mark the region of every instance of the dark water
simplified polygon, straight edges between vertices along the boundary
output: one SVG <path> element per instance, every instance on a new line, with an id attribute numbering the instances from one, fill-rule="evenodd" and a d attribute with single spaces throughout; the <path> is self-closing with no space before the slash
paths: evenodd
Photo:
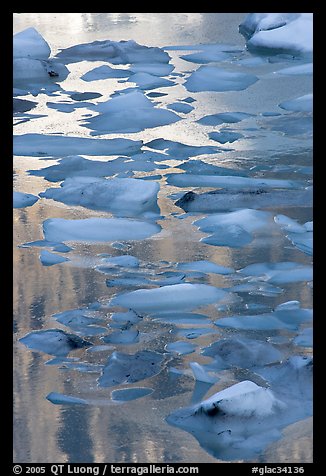
<path id="1" fill-rule="evenodd" d="M 108 245 L 78 244 L 70 254 L 71 264 L 43 267 L 39 260 L 40 248 L 18 248 L 19 244 L 43 238 L 41 224 L 45 219 L 54 217 L 75 218 L 108 215 L 77 207 L 68 206 L 42 198 L 33 207 L 14 210 L 14 461 L 22 462 L 218 462 L 216 458 L 208 454 L 189 433 L 170 426 L 165 421 L 166 416 L 176 409 L 190 404 L 194 387 L 194 378 L 170 373 L 168 367 L 189 368 L 189 361 L 204 363 L 210 361 L 198 353 L 172 358 L 160 374 L 141 382 L 139 385 L 155 389 L 151 395 L 116 406 L 110 405 L 112 388 L 99 388 L 96 383 L 99 373 L 87 373 L 45 364 L 51 357 L 46 354 L 30 351 L 17 340 L 32 330 L 60 327 L 50 316 L 57 313 L 86 306 L 97 301 L 104 303 L 122 288 L 108 288 L 105 284 L 105 276 L 94 269 L 94 257 L 99 253 L 121 254 Z M 32 25 L 45 37 L 53 51 L 80 43 L 103 39 L 133 39 L 142 44 L 161 46 L 218 42 L 235 44 L 242 50 L 245 42 L 236 29 L 246 14 L 196 13 L 74 13 L 68 14 L 24 13 L 14 15 L 14 33 Z M 191 224 L 195 217 L 179 219 L 172 213 L 183 213 L 168 196 L 172 193 L 180 193 L 181 189 L 165 186 L 162 181 L 158 202 L 165 220 L 158 221 L 164 230 L 158 235 L 141 242 L 129 242 L 128 253 L 147 263 L 190 261 L 205 259 L 238 269 L 252 263 L 288 261 L 310 264 L 311 258 L 292 246 L 284 236 L 261 243 L 254 242 L 244 248 L 215 247 L 198 242 L 204 234 Z M 250 68 L 261 80 L 242 93 L 200 93 L 192 116 L 176 124 L 131 135 L 118 135 L 148 141 L 159 137 L 195 145 L 217 145 L 207 137 L 207 129 L 192 122 L 204 115 L 227 111 L 241 111 L 256 114 L 266 111 L 276 111 L 281 101 L 311 92 L 311 77 L 303 76 L 273 78 L 272 72 L 290 64 L 285 62 Z M 252 166 L 286 165 L 312 166 L 311 138 L 304 135 L 275 130 L 274 119 L 260 116 L 246 122 L 248 139 L 232 144 L 232 150 L 214 157 L 214 165 L 243 168 L 249 172 Z M 46 108 L 47 96 L 40 94 L 35 114 L 47 113 L 47 117 L 26 122 L 15 127 L 15 134 L 35 132 L 87 135 L 86 129 L 78 127 L 78 113 L 64 114 Z M 265 450 L 259 457 L 260 462 L 287 461 L 296 462 L 311 461 L 311 437 L 299 427 L 286 429 L 286 455 L 281 442 Z M 174 326 L 145 318 L 139 327 L 142 337 L 139 343 L 117 349 L 128 353 L 143 349 L 150 349 L 163 352 L 165 344 L 175 339 Z M 14 157 L 15 190 L 36 194 L 51 186 L 45 179 L 27 175 L 26 170 L 41 168 L 53 162 L 27 157 Z M 284 285 L 284 294 L 275 297 L 245 296 L 248 302 L 265 304 L 271 308 L 283 302 L 297 299 L 303 307 L 312 307 L 312 289 L 303 282 Z M 68 90 L 93 91 L 109 95 L 118 85 L 91 83 L 80 84 L 79 76 L 99 64 L 83 62 L 69 65 L 72 73 L 61 86 Z M 53 405 L 45 397 L 52 391 L 97 400 L 96 404 L 88 406 Z M 80 349 L 70 354 L 84 361 L 103 364 L 112 350 L 94 353 Z M 311 219 L 311 208 L 299 207 L 291 210 L 275 210 L 303 223 Z M 215 341 L 222 332 L 211 323 L 212 334 L 196 338 L 198 350 Z M 209 395 L 238 381 L 239 377 L 230 371 L 209 391 Z M 190 71 L 198 66 L 181 60 L 175 51 L 170 53 L 177 71 Z M 220 287 L 232 286 L 231 278 L 210 274 L 207 283 Z M 311 177 L 287 171 L 266 174 L 271 177 L 307 180 Z M 163 97 L 163 104 L 185 96 L 186 91 L 176 90 Z M 214 306 L 209 306 L 203 311 L 213 321 L 220 315 Z M 310 352 L 303 348 L 295 351 L 301 355 Z"/>

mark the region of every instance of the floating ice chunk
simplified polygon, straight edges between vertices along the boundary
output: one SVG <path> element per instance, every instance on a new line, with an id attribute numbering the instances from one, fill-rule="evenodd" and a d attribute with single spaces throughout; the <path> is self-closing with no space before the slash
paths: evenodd
<path id="1" fill-rule="evenodd" d="M 166 76 L 170 74 L 174 69 L 174 66 L 170 64 L 162 63 L 137 63 L 139 64 L 131 65 L 129 70 L 133 73 L 137 73 L 141 72 L 150 74 L 156 76 Z"/>
<path id="2" fill-rule="evenodd" d="M 213 214 L 210 217 L 199 220 L 193 223 L 198 226 L 201 231 L 208 233 L 212 233 L 212 235 L 201 240 L 205 243 L 212 245 L 219 246 L 240 247 L 249 244 L 253 239 L 252 233 L 264 230 L 269 230 L 272 226 L 271 217 L 271 213 L 255 210 L 244 209 L 234 212 Z"/>
<path id="3" fill-rule="evenodd" d="M 170 124 L 180 120 L 180 117 L 171 111 L 161 108 L 156 108 L 152 102 L 140 91 L 135 91 L 127 94 L 123 94 L 116 96 L 105 102 L 90 108 L 98 112 L 103 113 L 87 120 L 84 125 L 98 132 L 105 133 L 115 132 L 124 133 L 132 133 L 141 131 L 147 128 L 151 128 Z"/>
<path id="4" fill-rule="evenodd" d="M 195 339 L 203 335 L 211 334 L 215 334 L 217 332 L 213 329 L 208 327 L 203 328 L 199 328 L 197 327 L 195 328 L 179 329 L 172 332 L 189 339 Z"/>
<path id="5" fill-rule="evenodd" d="M 123 255 L 121 256 L 117 256 L 113 257 L 103 258 L 103 263 L 110 266 L 116 267 L 116 266 L 120 267 L 134 268 L 138 268 L 140 263 L 138 259 L 136 257 L 129 255 Z"/>
<path id="6" fill-rule="evenodd" d="M 259 208 L 292 207 L 311 207 L 313 195 L 312 189 L 296 190 L 271 190 L 258 189 L 250 191 L 247 190 L 236 192 L 225 190 L 216 190 L 199 194 L 191 191 L 185 194 L 174 203 L 187 212 L 213 212 L 243 208 L 245 207 L 255 209 Z"/>
<path id="7" fill-rule="evenodd" d="M 52 249 L 52 250 L 57 252 L 64 253 L 68 252 L 72 250 L 72 248 L 62 243 L 55 242 L 51 242 L 46 240 L 37 240 L 33 242 L 28 242 L 18 246 L 23 248 L 28 247 L 39 247 L 43 248 L 43 247 Z"/>
<path id="8" fill-rule="evenodd" d="M 277 53 L 281 51 L 296 53 L 311 54 L 313 50 L 313 13 L 250 13 L 239 27 L 239 31 L 248 39 L 247 46 L 249 48 L 266 50 Z"/>
<path id="9" fill-rule="evenodd" d="M 216 166 L 198 159 L 192 159 L 194 160 L 189 160 L 178 166 L 178 168 L 186 171 L 187 173 L 203 175 L 208 175 L 229 176 L 243 176 L 247 175 L 246 170 L 238 170 L 225 167 Z"/>
<path id="10" fill-rule="evenodd" d="M 113 160 L 101 161 L 89 160 L 79 156 L 70 156 L 62 158 L 59 164 L 35 170 L 29 170 L 28 172 L 32 175 L 45 177 L 48 181 L 55 182 L 60 181 L 70 177 L 109 177 L 116 174 L 131 173 L 134 171 L 151 171 L 153 170 L 168 167 L 161 164 L 154 164 L 153 162 L 145 160 L 138 160 L 134 161 L 126 158 L 118 158 Z"/>
<path id="11" fill-rule="evenodd" d="M 130 323 L 134 324 L 135 323 L 139 322 L 141 318 L 137 313 L 131 310 L 127 312 L 115 313 L 111 315 L 111 317 L 113 321 L 118 322 L 123 324 Z"/>
<path id="12" fill-rule="evenodd" d="M 75 101 L 86 101 L 92 99 L 98 98 L 102 96 L 102 94 L 94 92 L 77 92 L 70 95 L 71 99 Z"/>
<path id="13" fill-rule="evenodd" d="M 306 347 L 312 347 L 313 345 L 313 329 L 311 328 L 305 328 L 300 333 L 293 341 L 294 344 L 299 346 Z"/>
<path id="14" fill-rule="evenodd" d="M 202 325 L 203 324 L 210 324 L 211 322 L 206 315 L 202 314 L 182 312 L 159 312 L 150 316 L 160 321 L 169 323 L 182 324 L 191 324 L 193 325 L 198 324 Z"/>
<path id="15" fill-rule="evenodd" d="M 227 317 L 218 319 L 215 323 L 217 326 L 237 329 L 254 330 L 272 330 L 283 329 L 296 330 L 304 322 L 311 320 L 312 316 L 312 310 L 308 309 L 275 309 L 274 312 L 257 315 L 248 315 Z"/>
<path id="16" fill-rule="evenodd" d="M 102 376 L 98 380 L 100 387 L 108 387 L 126 383 L 133 383 L 151 377 L 160 373 L 164 359 L 164 355 L 148 350 L 144 350 L 133 354 L 126 354 L 114 351 L 109 358 L 103 370 Z"/>
<path id="17" fill-rule="evenodd" d="M 268 365 L 282 360 L 282 353 L 272 345 L 266 342 L 244 337 L 232 337 L 230 338 L 220 339 L 209 346 L 203 349 L 202 354 L 211 357 L 215 359 L 212 363 L 208 364 L 209 368 L 216 368 L 218 371 L 232 367 L 236 367 L 249 369 L 256 365 Z"/>
<path id="18" fill-rule="evenodd" d="M 298 188 L 299 184 L 295 181 L 278 179 L 251 178 L 247 177 L 225 176 L 200 175 L 185 173 L 179 174 L 167 174 L 167 183 L 174 186 L 183 187 L 191 186 L 196 187 L 214 187 L 237 188 L 248 188 L 252 189 L 265 188 Z"/>
<path id="19" fill-rule="evenodd" d="M 234 132 L 230 131 L 222 130 L 219 132 L 213 132 L 209 133 L 209 138 L 218 142 L 224 144 L 228 142 L 232 143 L 239 139 L 243 137 L 243 135 L 239 133 Z"/>
<path id="20" fill-rule="evenodd" d="M 274 221 L 284 230 L 288 232 L 297 233 L 304 233 L 307 231 L 304 225 L 300 225 L 297 221 L 290 218 L 284 215 L 279 214 L 275 216 Z"/>
<path id="21" fill-rule="evenodd" d="M 240 274 L 251 277 L 257 277 L 257 280 L 264 281 L 273 284 L 284 284 L 288 283 L 313 280 L 313 269 L 311 265 L 305 265 L 301 263 L 291 262 L 279 262 L 277 263 L 257 263 L 247 266 L 239 271 Z"/>
<path id="22" fill-rule="evenodd" d="M 24 113 L 32 109 L 37 106 L 37 103 L 33 101 L 25 100 L 21 99 L 13 98 L 13 112 L 14 114 L 19 113 Z"/>
<path id="23" fill-rule="evenodd" d="M 229 55 L 218 48 L 215 47 L 218 45 L 212 45 L 212 47 L 208 49 L 209 48 L 207 48 L 203 51 L 180 56 L 183 60 L 189 61 L 195 63 L 200 63 L 218 62 L 227 60 L 229 57 Z"/>
<path id="24" fill-rule="evenodd" d="M 53 157 L 65 157 L 78 154 L 82 150 L 85 155 L 116 155 L 120 154 L 129 156 L 138 152 L 142 145 L 142 141 L 135 141 L 128 139 L 121 138 L 111 139 L 94 139 L 90 138 L 55 135 L 37 134 L 24 134 L 14 136 L 13 154 L 19 156 L 24 155 L 36 157 L 44 156 Z"/>
<path id="25" fill-rule="evenodd" d="M 66 404 L 71 405 L 80 404 L 87 405 L 90 403 L 86 400 L 78 397 L 70 396 L 55 392 L 52 392 L 47 395 L 46 399 L 50 401 L 51 403 L 56 404 L 62 405 L 63 404 L 68 405 Z"/>
<path id="26" fill-rule="evenodd" d="M 172 352 L 177 354 L 180 355 L 185 355 L 194 352 L 195 348 L 194 344 L 183 341 L 176 341 L 166 345 L 165 348 L 168 352 Z"/>
<path id="27" fill-rule="evenodd" d="M 38 197 L 34 195 L 20 192 L 13 191 L 13 208 L 23 208 L 31 206 L 38 201 Z"/>
<path id="28" fill-rule="evenodd" d="M 21 84 L 18 82 L 23 82 L 27 83 L 25 88 L 29 88 L 29 82 L 49 82 L 49 76 L 46 69 L 46 64 L 38 59 L 26 58 L 18 58 L 13 60 L 13 74 L 14 84 Z"/>
<path id="29" fill-rule="evenodd" d="M 68 258 L 52 253 L 46 250 L 42 250 L 40 256 L 40 260 L 43 266 L 51 266 L 60 263 L 68 261 L 70 261 Z"/>
<path id="30" fill-rule="evenodd" d="M 158 212 L 157 199 L 157 194 L 160 188 L 158 183 L 154 181 L 145 181 L 140 179 L 126 178 L 121 178 L 105 179 L 90 177 L 72 177 L 65 180 L 60 186 L 60 188 L 50 188 L 40 194 L 41 197 L 50 198 L 71 205 L 80 205 L 88 208 L 104 210 L 110 211 L 119 216 L 137 216 L 149 211 L 153 211 Z"/>
<path id="31" fill-rule="evenodd" d="M 70 113 L 74 111 L 79 108 L 87 107 L 92 104 L 87 102 L 69 103 L 61 103 L 47 102 L 46 104 L 48 108 L 57 110 L 58 111 L 65 113 Z"/>
<path id="32" fill-rule="evenodd" d="M 81 77 L 82 80 L 88 82 L 106 79 L 111 78 L 127 78 L 131 75 L 131 71 L 126 69 L 112 68 L 107 65 L 102 65 L 104 66 L 97 67 L 86 73 Z"/>
<path id="33" fill-rule="evenodd" d="M 77 45 L 61 50 L 56 56 L 68 62 L 89 61 L 107 61 L 114 65 L 118 64 L 149 63 L 168 63 L 171 57 L 159 47 L 149 47 L 137 44 L 136 42 L 132 40 L 116 42 L 117 41 L 103 40 Z"/>
<path id="34" fill-rule="evenodd" d="M 243 120 L 253 116 L 255 115 L 247 113 L 241 112 L 228 112 L 224 113 L 221 113 L 205 116 L 197 121 L 200 124 L 205 125 L 216 126 L 225 123 L 237 123 Z"/>
<path id="35" fill-rule="evenodd" d="M 227 296 L 227 292 L 209 285 L 185 283 L 166 286 L 154 289 L 142 289 L 119 295 L 112 299 L 111 304 L 121 306 L 142 312 L 149 312 L 173 310 L 190 310 L 216 302 Z"/>
<path id="36" fill-rule="evenodd" d="M 281 436 L 280 428 L 282 424 L 278 421 L 278 415 L 286 409 L 286 405 L 275 397 L 271 390 L 259 386 L 249 380 L 238 383 L 215 394 L 203 401 L 190 407 L 177 410 L 167 417 L 167 422 L 173 425 L 188 431 L 195 437 L 203 448 L 218 459 L 229 460 L 254 458 L 270 442 Z"/>
<path id="37" fill-rule="evenodd" d="M 251 295 L 274 296 L 280 294 L 282 294 L 284 290 L 282 288 L 276 287 L 271 284 L 265 282 L 261 282 L 257 281 L 258 282 L 248 282 L 244 284 L 241 284 L 234 286 L 228 290 L 239 293 L 243 292 L 247 292 Z"/>
<path id="38" fill-rule="evenodd" d="M 171 104 L 170 104 L 167 106 L 168 108 L 180 113 L 180 112 L 183 113 L 187 114 L 193 110 L 194 108 L 194 107 L 186 103 L 176 102 Z"/>
<path id="39" fill-rule="evenodd" d="M 209 91 L 223 92 L 224 91 L 238 91 L 246 89 L 255 83 L 258 79 L 255 75 L 239 72 L 229 71 L 213 66 L 201 66 L 194 72 L 190 76 L 186 81 L 184 85 L 187 90 L 192 92 Z"/>
<path id="40" fill-rule="evenodd" d="M 229 274 L 234 273 L 234 269 L 232 268 L 222 266 L 207 260 L 201 260 L 197 261 L 184 263 L 178 263 L 177 268 L 183 270 L 191 270 L 198 271 L 206 273 L 210 273 L 226 275 Z"/>
<path id="41" fill-rule="evenodd" d="M 104 320 L 100 318 L 93 316 L 88 310 L 80 309 L 75 309 L 56 314 L 52 317 L 57 321 L 66 326 L 72 329 L 79 334 L 86 336 L 99 335 L 107 333 L 107 328 L 98 326 L 97 324 L 103 324 Z"/>
<path id="42" fill-rule="evenodd" d="M 195 221 L 194 224 L 199 227 L 200 230 L 206 232 L 215 232 L 216 228 L 225 227 L 236 225 L 241 226 L 242 229 L 250 233 L 266 228 L 269 228 L 272 224 L 271 213 L 258 210 L 242 209 L 237 211 L 226 213 L 221 213 L 213 214 L 208 217 Z"/>
<path id="43" fill-rule="evenodd" d="M 216 376 L 213 376 L 208 374 L 204 367 L 196 362 L 190 362 L 189 364 L 193 373 L 194 377 L 194 379 L 201 382 L 208 383 L 212 384 L 217 382 L 220 379 Z"/>
<path id="44" fill-rule="evenodd" d="M 47 330 L 32 331 L 19 340 L 25 345 L 32 350 L 41 351 L 51 355 L 60 356 L 66 356 L 71 351 L 80 348 L 89 346 L 92 344 L 73 334 L 68 334 L 60 329 L 45 329 Z"/>
<path id="45" fill-rule="evenodd" d="M 48 44 L 35 28 L 31 27 L 17 33 L 13 37 L 13 58 L 32 58 L 41 59 L 45 60 L 49 58 L 51 52 L 50 48 Z"/>
<path id="46" fill-rule="evenodd" d="M 128 81 L 131 82 L 136 83 L 138 87 L 142 90 L 150 90 L 162 87 L 167 87 L 175 85 L 175 82 L 155 75 L 144 72 L 138 72 L 131 75 Z"/>
<path id="47" fill-rule="evenodd" d="M 296 247 L 301 251 L 309 255 L 313 255 L 313 229 L 312 222 L 308 222 L 303 225 L 301 225 L 296 221 L 284 215 L 276 215 L 274 221 L 286 232 L 288 232 L 286 236 L 293 244 Z"/>
<path id="48" fill-rule="evenodd" d="M 303 96 L 296 98 L 292 100 L 285 101 L 279 104 L 279 106 L 283 109 L 291 111 L 300 112 L 312 112 L 313 108 L 313 96 L 312 94 L 308 94 Z"/>
<path id="49" fill-rule="evenodd" d="M 134 400 L 151 394 L 155 391 L 151 388 L 141 387 L 132 387 L 134 388 L 129 388 L 114 390 L 111 395 L 113 401 L 125 402 Z"/>
<path id="50" fill-rule="evenodd" d="M 125 345 L 134 343 L 139 342 L 139 331 L 135 330 L 118 330 L 120 331 L 115 331 L 113 332 L 109 335 L 102 338 L 103 342 L 107 343 L 116 344 L 121 344 Z"/>
<path id="51" fill-rule="evenodd" d="M 291 76 L 294 75 L 298 75 L 313 74 L 313 63 L 304 63 L 306 64 L 302 64 L 282 69 L 275 72 L 273 73 L 276 75 L 287 75 Z"/>
<path id="52" fill-rule="evenodd" d="M 145 144 L 149 148 L 161 150 L 166 151 L 165 153 L 174 158 L 180 158 L 184 159 L 190 157 L 206 154 L 215 154 L 220 152 L 220 149 L 218 147 L 210 146 L 192 146 L 169 140 L 161 139 L 155 139 Z"/>
<path id="53" fill-rule="evenodd" d="M 72 220 L 57 218 L 48 219 L 43 222 L 43 232 L 46 240 L 60 242 L 70 241 L 81 242 L 103 242 L 119 240 L 142 240 L 160 232 L 161 228 L 159 225 L 142 221 L 131 220 L 122 218 L 111 219 L 99 218 L 92 218 Z"/>

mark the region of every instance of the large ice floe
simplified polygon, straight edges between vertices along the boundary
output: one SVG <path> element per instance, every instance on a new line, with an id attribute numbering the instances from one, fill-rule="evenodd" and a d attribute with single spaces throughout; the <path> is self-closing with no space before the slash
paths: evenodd
<path id="1" fill-rule="evenodd" d="M 247 38 L 247 45 L 248 49 L 264 50 L 270 53 L 276 52 L 277 53 L 282 52 L 300 54 L 311 54 L 313 49 L 313 13 L 250 13 L 240 25 L 238 30 Z"/>
<path id="2" fill-rule="evenodd" d="M 65 157 L 79 154 L 81 150 L 86 155 L 116 155 L 120 154 L 129 156 L 138 152 L 142 145 L 142 141 L 135 141 L 128 139 L 121 138 L 107 139 L 97 139 L 82 137 L 78 137 L 55 135 L 51 135 L 33 133 L 14 136 L 14 140 L 13 151 L 14 155 L 22 156 L 23 155 L 37 157 Z"/>
<path id="3" fill-rule="evenodd" d="M 52 218 L 43 221 L 43 231 L 45 240 L 55 242 L 87 242 L 91 243 L 106 242 L 112 242 L 118 240 L 142 240 L 160 232 L 161 227 L 155 223 L 151 223 L 140 220 L 134 220 L 123 218 L 97 218 L 75 219 Z"/>
<path id="4" fill-rule="evenodd" d="M 42 89 L 57 89 L 54 82 L 61 81 L 67 77 L 69 73 L 68 69 L 62 64 L 54 59 L 49 59 L 51 51 L 48 44 L 35 28 L 31 27 L 17 33 L 13 37 L 13 83 L 15 87 L 35 93 L 37 93 Z"/>
<path id="5" fill-rule="evenodd" d="M 199 194 L 193 191 L 187 192 L 174 203 L 187 212 L 214 212 L 241 208 L 262 209 L 280 207 L 311 207 L 313 199 L 313 192 L 311 187 L 301 190 L 270 190 L 262 189 L 237 191 L 223 190 L 216 190 L 209 192 Z"/>
<path id="6" fill-rule="evenodd" d="M 258 79 L 255 75 L 247 73 L 235 71 L 230 71 L 214 66 L 201 66 L 189 76 L 184 85 L 187 90 L 192 92 L 211 91 L 221 92 L 226 91 L 240 91 L 246 89 L 255 83 Z"/>
<path id="7" fill-rule="evenodd" d="M 127 93 L 123 93 L 113 97 L 105 102 L 89 107 L 100 114 L 85 121 L 85 126 L 95 131 L 93 134 L 115 133 L 133 133 L 141 131 L 147 128 L 152 128 L 173 123 L 181 119 L 180 117 L 173 112 L 163 108 L 154 107 L 152 101 L 145 96 L 141 91 L 134 91 Z"/>
<path id="8" fill-rule="evenodd" d="M 159 184 L 153 181 L 129 178 L 106 179 L 90 177 L 75 177 L 68 178 L 62 183 L 60 188 L 50 188 L 40 194 L 41 197 L 50 198 L 71 205 L 80 205 L 88 208 L 104 210 L 110 211 L 118 216 L 137 216 L 151 211 L 157 213 L 159 210 L 157 204 L 157 194 L 159 190 Z"/>
<path id="9" fill-rule="evenodd" d="M 167 422 L 191 433 L 203 448 L 218 459 L 227 460 L 256 459 L 268 444 L 280 438 L 284 427 L 298 420 L 311 416 L 312 410 L 312 398 L 311 391 L 312 367 L 310 358 L 294 357 L 284 363 L 258 368 L 257 371 L 266 381 L 270 388 L 257 385 L 254 381 L 245 380 L 217 392 L 205 400 L 185 408 L 178 409 L 167 417 Z"/>
<path id="10" fill-rule="evenodd" d="M 162 311 L 172 311 L 189 310 L 220 301 L 228 295 L 225 291 L 208 285 L 201 284 L 181 283 L 183 284 L 169 285 L 154 289 L 141 289 L 119 295 L 112 299 L 110 304 L 132 309 L 136 311 L 150 313 Z"/>

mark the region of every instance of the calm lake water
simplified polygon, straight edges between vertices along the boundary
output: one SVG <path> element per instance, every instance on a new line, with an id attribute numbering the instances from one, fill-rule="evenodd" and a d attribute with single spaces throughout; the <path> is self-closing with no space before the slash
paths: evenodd
<path id="1" fill-rule="evenodd" d="M 312 308 L 312 288 L 303 281 L 283 285 L 284 293 L 272 296 L 241 294 L 242 302 L 221 311 L 212 305 L 196 311 L 207 315 L 212 333 L 191 340 L 197 347 L 196 353 L 180 356 L 170 355 L 164 368 L 159 374 L 134 385 L 154 389 L 153 393 L 145 397 L 116 406 L 110 405 L 111 390 L 127 386 L 104 388 L 97 387 L 98 371 L 86 372 L 58 365 L 45 365 L 52 356 L 27 349 L 19 340 L 30 331 L 51 328 L 63 328 L 51 316 L 63 311 L 82 308 L 96 302 L 107 303 L 114 294 L 124 291 L 124 287 L 106 287 L 106 276 L 95 269 L 99 253 L 122 254 L 109 245 L 76 244 L 68 255 L 70 262 L 50 267 L 42 266 L 39 259 L 40 247 L 20 248 L 23 243 L 43 239 L 42 222 L 48 218 L 66 218 L 107 217 L 107 213 L 68 205 L 43 198 L 31 207 L 14 210 L 14 462 L 134 462 L 191 463 L 224 461 L 209 454 L 191 434 L 166 423 L 165 419 L 171 412 L 192 402 L 195 383 L 191 375 L 179 375 L 170 371 L 172 367 L 189 370 L 189 362 L 207 363 L 210 359 L 200 354 L 200 349 L 231 333 L 212 324 L 219 317 L 240 313 L 246 304 L 260 304 L 269 310 L 286 301 L 297 300 L 303 308 Z M 299 167 L 312 167 L 312 148 L 310 131 L 290 131 L 283 125 L 280 129 L 275 117 L 263 117 L 262 112 L 283 112 L 277 106 L 280 102 L 307 94 L 312 90 L 312 76 L 275 76 L 274 71 L 294 64 L 288 57 L 277 63 L 268 62 L 246 69 L 261 79 L 245 91 L 218 93 L 189 93 L 179 84 L 171 88 L 154 89 L 168 94 L 159 98 L 163 105 L 188 96 L 196 97 L 195 108 L 183 121 L 133 134 L 120 134 L 116 136 L 147 142 L 158 137 L 193 145 L 218 145 L 206 135 L 212 128 L 193 122 L 204 116 L 220 112 L 239 111 L 254 114 L 246 123 L 232 124 L 232 130 L 239 130 L 246 138 L 224 146 L 229 150 L 217 155 L 200 157 L 208 163 L 244 170 L 250 175 L 253 167 L 261 166 L 268 178 L 301 180 L 310 185 L 311 175 L 298 172 Z M 238 26 L 245 17 L 246 13 L 14 13 L 14 34 L 30 26 L 35 27 L 49 43 L 53 55 L 59 50 L 76 44 L 106 39 L 118 41 L 132 39 L 141 44 L 152 46 L 184 45 L 204 43 L 228 43 L 244 51 L 245 40 L 238 32 Z M 191 222 L 205 215 L 179 217 L 184 212 L 175 205 L 171 195 L 191 190 L 166 185 L 164 179 L 165 170 L 153 171 L 135 176 L 162 174 L 158 203 L 160 207 L 162 232 L 146 240 L 128 242 L 127 253 L 139 258 L 144 265 L 162 273 L 178 262 L 209 260 L 238 270 L 252 263 L 291 261 L 311 265 L 311 258 L 293 246 L 284 234 L 267 237 L 240 248 L 207 245 L 199 240 L 204 236 Z M 60 96 L 41 95 L 26 98 L 38 102 L 31 113 L 45 116 L 17 124 L 14 129 L 14 134 L 41 133 L 89 137 L 88 129 L 81 127 L 78 122 L 85 109 L 66 114 L 47 107 L 46 102 L 60 102 Z M 138 326 L 141 342 L 130 345 L 112 345 L 110 349 L 94 353 L 81 348 L 68 355 L 93 364 L 104 364 L 114 348 L 130 354 L 145 348 L 165 353 L 165 345 L 182 337 L 176 334 L 178 327 L 145 317 Z M 310 422 L 285 429 L 284 439 L 265 449 L 255 460 L 262 462 L 311 462 L 311 439 Z M 31 169 L 40 169 L 57 162 L 26 156 L 16 156 L 14 160 L 14 190 L 36 194 L 56 185 L 26 172 Z M 67 65 L 71 73 L 60 85 L 66 91 L 92 91 L 100 93 L 106 98 L 114 91 L 125 87 L 116 80 L 84 82 L 79 79 L 82 74 L 104 63 L 84 61 Z M 287 331 L 250 332 L 250 337 L 278 339 L 285 355 L 311 355 L 311 349 L 287 344 L 294 334 Z M 51 391 L 95 400 L 93 405 L 54 405 L 45 398 Z M 221 380 L 208 390 L 207 396 L 244 379 L 240 371 L 227 370 L 222 373 Z M 311 207 L 272 210 L 304 223 L 312 219 Z M 199 65 L 180 59 L 181 51 L 169 51 L 176 72 L 188 72 L 196 69 Z M 209 274 L 205 283 L 225 288 L 232 287 L 234 282 L 227 276 Z M 103 344 L 98 336 L 91 342 Z M 245 50 L 242 58 L 252 57 Z M 180 162 L 169 161 L 170 168 Z M 205 392 L 203 387 L 199 392 L 204 399 Z M 273 171 L 267 168 L 272 165 L 278 168 Z"/>

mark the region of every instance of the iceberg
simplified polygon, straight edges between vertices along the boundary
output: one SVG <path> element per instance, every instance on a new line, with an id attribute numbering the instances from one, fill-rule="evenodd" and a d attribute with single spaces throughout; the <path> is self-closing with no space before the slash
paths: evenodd
<path id="1" fill-rule="evenodd" d="M 188 158 L 205 154 L 215 154 L 221 151 L 218 147 L 210 146 L 193 146 L 170 140 L 166 140 L 161 138 L 159 139 L 155 139 L 143 145 L 156 150 L 161 150 L 173 158 L 182 159 L 184 160 Z"/>
<path id="2" fill-rule="evenodd" d="M 47 400 L 54 404 L 65 405 L 81 405 L 87 405 L 90 403 L 86 400 L 78 397 L 70 396 L 55 392 L 50 392 L 46 397 Z"/>
<path id="3" fill-rule="evenodd" d="M 301 251 L 309 255 L 313 255 L 313 222 L 308 222 L 303 225 L 298 224 L 296 221 L 284 215 L 276 215 L 274 220 L 286 233 L 287 231 L 286 237 L 291 241 L 293 245 Z"/>
<path id="4" fill-rule="evenodd" d="M 46 241 L 63 242 L 67 241 L 78 242 L 87 242 L 91 243 L 108 242 L 118 240 L 142 240 L 160 232 L 161 228 L 159 225 L 139 220 L 131 220 L 124 218 L 99 218 L 73 219 L 52 218 L 48 219 L 43 222 L 43 232 Z"/>
<path id="5" fill-rule="evenodd" d="M 196 348 L 194 344 L 183 341 L 174 341 L 176 342 L 168 343 L 165 347 L 166 351 L 178 354 L 179 355 L 185 355 L 194 352 L 195 348 Z"/>
<path id="6" fill-rule="evenodd" d="M 172 86 L 176 84 L 175 82 L 146 72 L 138 72 L 131 75 L 128 80 L 130 82 L 136 83 L 138 87 L 142 90 L 150 90 L 162 87 L 168 87 Z"/>
<path id="7" fill-rule="evenodd" d="M 216 302 L 222 299 L 228 295 L 225 291 L 208 285 L 201 284 L 181 283 L 183 284 L 169 285 L 154 289 L 141 289 L 127 293 L 122 294 L 117 296 L 111 300 L 111 305 L 124 307 L 139 312 L 152 313 L 158 311 L 165 311 L 190 310 Z"/>
<path id="8" fill-rule="evenodd" d="M 51 52 L 50 48 L 48 44 L 35 28 L 31 27 L 17 33 L 13 37 L 13 57 L 16 58 L 27 58 L 27 57 L 41 60 L 45 60 L 49 58 Z"/>
<path id="9" fill-rule="evenodd" d="M 213 66 L 201 66 L 196 71 L 191 74 L 184 84 L 184 87 L 190 92 L 213 91 L 217 92 L 232 91 L 239 91 L 244 90 L 258 81 L 258 78 L 252 74 L 240 72 L 229 71 Z"/>
<path id="10" fill-rule="evenodd" d="M 129 178 L 118 178 L 106 179 L 90 177 L 74 177 L 65 179 L 59 188 L 50 188 L 45 191 L 40 193 L 41 197 L 49 198 L 71 205 L 79 205 L 87 208 L 110 211 L 118 216 L 136 216 L 151 211 L 158 213 L 157 198 L 157 194 L 160 188 L 158 183 L 153 181 Z"/>
<path id="11" fill-rule="evenodd" d="M 239 28 L 240 33 L 244 35 L 247 40 L 247 47 L 250 49 L 265 51 L 269 53 L 285 53 L 304 54 L 311 55 L 313 50 L 313 13 L 249 13 Z"/>

